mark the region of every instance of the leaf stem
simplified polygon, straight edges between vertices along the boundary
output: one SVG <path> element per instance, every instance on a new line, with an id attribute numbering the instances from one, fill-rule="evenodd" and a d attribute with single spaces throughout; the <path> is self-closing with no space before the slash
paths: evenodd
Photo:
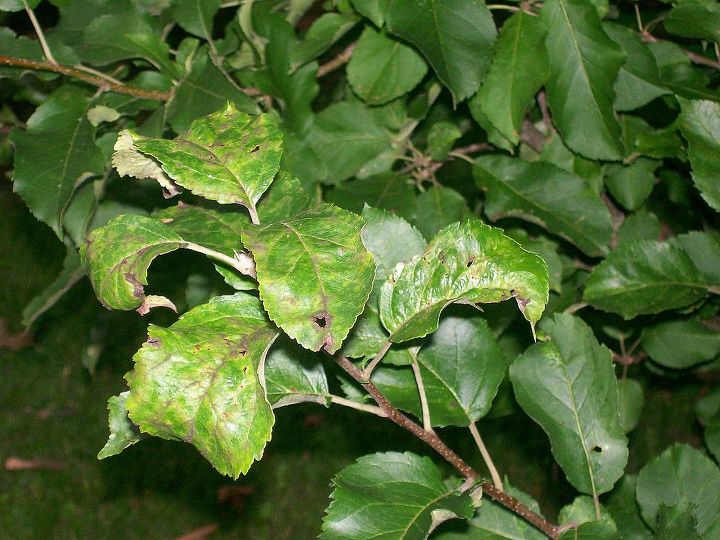
<path id="1" fill-rule="evenodd" d="M 432 425 L 429 407 L 426 393 L 422 377 L 417 359 L 414 359 L 411 365 L 413 372 L 420 399 L 424 430 L 430 432 L 434 432 Z"/>
<path id="2" fill-rule="evenodd" d="M 256 275 L 254 262 L 250 256 L 243 252 L 236 253 L 234 258 L 219 252 L 191 242 L 183 242 L 180 246 L 186 249 L 201 253 L 226 264 L 242 274 L 247 275 L 255 279 Z"/>
<path id="3" fill-rule="evenodd" d="M 507 5 L 501 4 L 487 4 L 486 7 L 490 10 L 505 10 L 509 11 L 516 12 L 521 10 L 521 8 L 514 6 Z"/>
<path id="4" fill-rule="evenodd" d="M 327 62 L 319 66 L 316 74 L 316 78 L 320 78 L 348 63 L 351 57 L 356 44 L 354 42 L 349 45 L 340 53 L 338 55 Z"/>
<path id="5" fill-rule="evenodd" d="M 419 425 L 397 410 L 378 389 L 373 383 L 365 379 L 362 371 L 355 366 L 350 360 L 342 356 L 333 356 L 339 366 L 355 380 L 362 385 L 385 413 L 389 419 L 409 432 L 427 444 L 438 453 L 461 474 L 470 481 L 479 479 L 479 474 L 441 440 L 435 433 L 426 431 Z M 559 536 L 558 527 L 552 524 L 513 497 L 498 489 L 489 482 L 481 481 L 480 486 L 485 494 L 503 506 L 529 522 L 553 540 L 557 540 Z"/>
<path id="6" fill-rule="evenodd" d="M 363 371 L 363 375 L 365 380 L 369 381 L 372 373 L 375 368 L 385 355 L 391 346 L 393 344 L 388 340 L 373 358 Z"/>
<path id="7" fill-rule="evenodd" d="M 107 91 L 111 91 L 117 93 L 145 99 L 152 99 L 162 101 L 166 101 L 170 99 L 172 93 L 134 87 L 123 84 L 117 84 L 104 79 L 98 76 L 95 76 L 76 68 L 63 65 L 26 59 L 23 59 L 0 55 L 0 65 L 22 68 L 38 71 L 48 71 L 64 75 L 78 79 Z"/>
<path id="8" fill-rule="evenodd" d="M 30 20 L 39 41 L 45 57 L 50 64 L 58 64 L 47 42 L 42 29 L 32 9 L 27 2 L 27 0 L 23 0 L 23 4 L 26 12 Z"/>
<path id="9" fill-rule="evenodd" d="M 251 221 L 254 225 L 259 225 L 260 223 L 259 217 L 255 205 L 252 205 L 247 207 L 250 215 Z"/>
<path id="10" fill-rule="evenodd" d="M 360 403 L 335 395 L 329 395 L 331 402 L 343 406 L 376 415 L 382 417 L 387 417 L 387 415 L 383 409 L 378 406 Z"/>
<path id="11" fill-rule="evenodd" d="M 490 454 L 482 439 L 475 423 L 471 422 L 468 427 L 487 467 L 490 473 L 495 488 L 499 489 L 500 491 L 504 491 L 503 483 Z"/>

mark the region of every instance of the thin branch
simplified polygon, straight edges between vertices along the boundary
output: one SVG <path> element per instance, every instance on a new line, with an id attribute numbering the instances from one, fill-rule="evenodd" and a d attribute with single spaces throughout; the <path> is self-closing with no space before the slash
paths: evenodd
<path id="1" fill-rule="evenodd" d="M 385 355 L 391 346 L 392 344 L 388 339 L 371 361 L 365 368 L 363 372 L 364 379 L 369 381 L 372 373 L 376 367 Z"/>
<path id="2" fill-rule="evenodd" d="M 720 70 L 720 61 L 713 60 L 703 55 L 698 54 L 688 50 L 682 49 L 683 52 L 689 57 L 691 61 L 699 65 L 703 65 L 709 67 Z M 661 41 L 646 30 L 640 33 L 644 43 L 653 43 Z"/>
<path id="3" fill-rule="evenodd" d="M 438 453 L 461 474 L 470 481 L 479 479 L 479 474 L 441 440 L 436 434 L 425 430 L 391 405 L 387 399 L 372 382 L 366 381 L 361 370 L 345 357 L 341 356 L 332 357 L 344 371 L 361 384 L 386 414 L 388 418 L 427 444 Z M 557 526 L 550 523 L 513 497 L 498 489 L 489 482 L 482 480 L 479 484 L 486 495 L 532 524 L 553 540 L 557 540 L 559 535 Z"/>
<path id="4" fill-rule="evenodd" d="M 76 68 L 63 65 L 26 59 L 22 59 L 0 55 L 0 65 L 34 70 L 37 71 L 47 71 L 61 74 L 78 79 L 95 86 L 103 90 L 145 99 L 152 99 L 162 101 L 166 101 L 170 99 L 172 93 L 134 87 L 123 84 L 119 85 L 99 77 L 87 73 Z"/>
<path id="5" fill-rule="evenodd" d="M 360 403 L 335 395 L 330 395 L 331 402 L 340 405 L 350 408 L 382 417 L 387 417 L 387 415 L 383 409 L 378 406 Z"/>
<path id="6" fill-rule="evenodd" d="M 504 489 L 501 478 L 495 466 L 491 456 L 481 437 L 479 432 L 475 423 L 471 422 L 469 425 L 469 429 L 487 467 L 489 471 L 495 487 L 501 491 L 504 491 Z"/>
<path id="7" fill-rule="evenodd" d="M 256 277 L 254 262 L 250 256 L 245 253 L 236 253 L 234 258 L 206 247 L 190 242 L 183 242 L 180 247 L 204 254 L 214 259 L 224 263 L 233 268 L 242 274 L 247 275 L 255 279 Z"/>
<path id="8" fill-rule="evenodd" d="M 320 78 L 348 63 L 351 57 L 356 44 L 351 42 L 341 53 L 327 62 L 319 66 L 316 77 Z"/>
<path id="9" fill-rule="evenodd" d="M 432 425 L 426 392 L 417 360 L 415 358 L 411 365 L 420 399 L 423 422 L 423 428 L 429 432 L 434 432 Z"/>
<path id="10" fill-rule="evenodd" d="M 29 18 L 40 43 L 44 55 L 49 63 L 56 65 L 58 64 L 47 42 L 42 29 L 32 9 L 29 5 L 26 0 L 23 0 L 23 4 L 26 12 Z"/>

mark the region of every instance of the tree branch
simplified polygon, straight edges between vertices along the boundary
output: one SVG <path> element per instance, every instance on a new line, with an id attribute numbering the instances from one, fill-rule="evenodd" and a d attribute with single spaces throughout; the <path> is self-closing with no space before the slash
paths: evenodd
<path id="1" fill-rule="evenodd" d="M 327 62 L 319 66 L 316 76 L 318 78 L 323 77 L 329 73 L 341 67 L 345 64 L 349 62 L 356 44 L 355 43 L 351 43 L 338 55 Z"/>
<path id="2" fill-rule="evenodd" d="M 150 99 L 162 101 L 166 101 L 170 99 L 172 93 L 154 90 L 150 90 L 111 82 L 98 76 L 87 73 L 76 68 L 63 65 L 26 59 L 23 59 L 0 55 L 0 65 L 28 69 L 38 71 L 48 71 L 64 75 L 78 79 L 107 91 L 128 95 L 144 99 Z"/>
<path id="3" fill-rule="evenodd" d="M 451 449 L 433 432 L 429 432 L 403 414 L 394 407 L 372 382 L 366 380 L 361 370 L 345 357 L 341 356 L 332 356 L 338 365 L 365 389 L 385 413 L 388 418 L 427 444 L 438 453 L 461 474 L 469 480 L 479 480 L 479 474 Z M 481 481 L 479 484 L 484 493 L 497 502 L 518 515 L 536 527 L 553 540 L 557 540 L 559 536 L 558 527 L 550 523 L 513 497 L 493 486 L 491 482 Z"/>
<path id="4" fill-rule="evenodd" d="M 716 61 L 699 54 L 693 52 L 685 49 L 681 49 L 690 59 L 694 63 L 720 70 L 720 61 Z M 662 40 L 657 38 L 646 30 L 641 33 L 642 40 L 646 43 L 654 43 Z"/>

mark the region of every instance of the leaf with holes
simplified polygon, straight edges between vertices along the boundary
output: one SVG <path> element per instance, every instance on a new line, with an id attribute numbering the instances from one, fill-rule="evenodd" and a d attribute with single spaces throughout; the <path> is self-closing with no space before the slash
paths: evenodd
<path id="1" fill-rule="evenodd" d="M 470 519 L 474 510 L 469 493 L 462 494 L 445 484 L 438 469 L 429 458 L 409 453 L 388 452 L 374 454 L 362 457 L 355 463 L 342 470 L 333 480 L 334 490 L 331 496 L 332 500 L 323 522 L 320 540 L 365 540 L 369 538 L 381 538 L 411 540 L 424 540 L 440 523 L 453 518 Z"/>
<path id="2" fill-rule="evenodd" d="M 495 303 L 514 297 L 525 318 L 533 325 L 538 321 L 548 300 L 548 278 L 547 267 L 541 258 L 522 249 L 518 243 L 504 235 L 502 231 L 475 220 L 449 225 L 435 236 L 422 256 L 415 257 L 406 264 L 399 264 L 383 286 L 380 295 L 380 315 L 383 323 L 390 333 L 390 341 L 401 342 L 424 336 L 437 328 L 440 314 L 445 307 L 453 302 L 472 303 Z"/>
<path id="3" fill-rule="evenodd" d="M 148 339 L 134 357 L 135 367 L 126 377 L 131 388 L 127 404 L 131 420 L 144 432 L 167 439 L 181 440 L 193 444 L 219 472 L 235 478 L 247 472 L 253 461 L 261 458 L 266 443 L 270 440 L 274 416 L 261 379 L 262 367 L 268 349 L 277 335 L 257 299 L 244 293 L 216 298 L 185 313 L 177 322 L 167 328 L 151 325 L 148 330 Z"/>
<path id="4" fill-rule="evenodd" d="M 553 455 L 574 487 L 583 493 L 598 495 L 609 491 L 623 474 L 628 457 L 627 441 L 620 423 L 617 381 L 614 372 L 611 353 L 606 347 L 599 345 L 590 328 L 580 319 L 564 314 L 558 314 L 540 327 L 552 339 L 532 346 L 510 366 L 510 376 L 516 397 L 523 410 L 540 425 L 549 436 Z"/>
<path id="5" fill-rule="evenodd" d="M 337 351 L 363 309 L 372 288 L 375 266 L 371 255 L 362 244 L 360 234 L 363 223 L 359 216 L 329 204 L 324 204 L 309 209 L 290 218 L 275 223 L 247 228 L 242 235 L 243 243 L 252 253 L 255 260 L 261 299 L 271 319 L 302 346 L 315 352 L 323 348 L 330 353 Z"/>
<path id="6" fill-rule="evenodd" d="M 136 153 L 152 157 L 160 163 L 163 170 L 174 182 L 198 195 L 224 204 L 237 203 L 245 205 L 254 216 L 256 203 L 268 188 L 278 170 L 282 151 L 282 134 L 277 120 L 270 114 L 254 116 L 239 111 L 229 102 L 225 109 L 195 121 L 186 134 L 173 140 L 148 138 L 129 132 Z M 114 163 L 121 175 L 128 157 L 115 153 Z"/>

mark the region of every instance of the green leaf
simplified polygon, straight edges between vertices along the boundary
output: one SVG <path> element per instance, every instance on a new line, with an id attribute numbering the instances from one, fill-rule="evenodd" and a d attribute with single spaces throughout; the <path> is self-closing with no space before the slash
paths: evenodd
<path id="1" fill-rule="evenodd" d="M 258 299 L 243 293 L 230 296 L 216 297 L 184 314 L 177 322 L 167 328 L 150 325 L 147 340 L 134 357 L 135 367 L 126 377 L 131 388 L 127 404 L 131 419 L 144 432 L 167 439 L 182 440 L 193 444 L 219 472 L 235 478 L 247 472 L 253 461 L 259 459 L 271 435 L 274 417 L 261 380 L 262 366 L 266 354 L 277 333 L 268 320 Z"/>
<path id="2" fill-rule="evenodd" d="M 549 75 L 548 57 L 545 48 L 545 41 L 547 30 L 542 20 L 523 11 L 519 11 L 510 17 L 503 25 L 496 46 L 496 51 L 489 70 L 479 91 L 472 99 L 496 129 L 515 146 L 519 141 L 523 120 L 535 94 L 546 81 Z"/>
<path id="3" fill-rule="evenodd" d="M 594 521 L 584 523 L 576 529 L 571 529 L 565 532 L 560 536 L 560 540 L 620 540 L 623 538 L 613 526 L 606 521 Z"/>
<path id="4" fill-rule="evenodd" d="M 365 204 L 374 208 L 379 208 L 392 211 L 405 218 L 411 218 L 415 210 L 415 191 L 413 187 L 414 183 L 407 177 L 392 173 L 387 173 L 343 183 L 335 187 L 327 193 L 326 200 L 341 207 L 356 213 L 361 213 Z"/>
<path id="5" fill-rule="evenodd" d="M 407 453 L 387 452 L 360 457 L 357 462 L 343 469 L 333 480 L 335 488 L 331 496 L 332 500 L 323 522 L 322 532 L 319 538 L 323 540 L 366 540 L 370 538 L 385 538 L 389 540 L 423 540 L 442 522 L 455 517 L 469 519 L 474 511 L 469 494 L 459 495 L 457 491 L 445 485 L 438 469 L 429 458 Z"/>
<path id="6" fill-rule="evenodd" d="M 720 6 L 715 2 L 708 2 L 700 0 L 685 0 L 671 10 L 663 20 L 663 25 L 668 32 L 682 37 L 703 39 L 712 41 L 720 42 Z"/>
<path id="7" fill-rule="evenodd" d="M 414 212 L 409 219 L 426 238 L 431 238 L 448 225 L 474 217 L 468 207 L 465 198 L 453 189 L 444 187 L 432 187 L 415 198 Z"/>
<path id="8" fill-rule="evenodd" d="M 11 12 L 18 11 L 25 9 L 25 5 L 22 0 L 0 0 L 0 11 L 7 11 Z M 30 8 L 35 8 L 40 2 L 40 0 L 28 0 L 27 3 Z"/>
<path id="9" fill-rule="evenodd" d="M 214 112 L 225 106 L 227 102 L 233 103 L 239 111 L 257 115 L 258 109 L 254 102 L 228 80 L 212 62 L 206 47 L 201 47 L 191 56 L 189 71 L 181 76 L 175 88 L 173 99 L 167 104 L 167 118 L 173 130 L 177 133 L 183 133 L 188 130 L 194 120 Z"/>
<path id="10" fill-rule="evenodd" d="M 460 532 L 442 532 L 432 537 L 435 540 L 546 540 L 546 536 L 524 519 L 488 497 L 483 499 L 467 529 Z M 541 515 L 538 503 L 528 495 L 509 485 L 506 479 L 504 483 L 506 492 L 520 501 L 536 513 Z"/>
<path id="11" fill-rule="evenodd" d="M 644 314 L 652 314 L 689 305 L 705 297 L 707 293 L 707 285 L 687 253 L 679 247 L 672 244 L 653 241 L 638 241 L 621 245 L 596 267 L 589 276 L 584 293 L 584 300 L 602 310 L 617 313 L 628 319 Z"/>
<path id="12" fill-rule="evenodd" d="M 674 506 L 678 504 L 687 504 L 692 510 L 692 514 L 697 523 L 697 532 L 707 538 L 715 538 L 720 532 L 720 472 L 715 464 L 701 452 L 687 445 L 675 444 L 667 449 L 659 456 L 647 463 L 637 477 L 637 499 L 644 519 L 654 530 L 657 526 L 661 506 Z"/>
<path id="13" fill-rule="evenodd" d="M 128 417 L 127 402 L 130 391 L 120 393 L 118 396 L 113 396 L 109 398 L 107 407 L 109 412 L 108 416 L 110 433 L 108 440 L 98 454 L 97 459 L 104 459 L 116 455 L 140 440 L 141 436 L 137 427 L 132 423 Z"/>
<path id="14" fill-rule="evenodd" d="M 631 165 L 609 164 L 606 170 L 606 184 L 613 197 L 628 210 L 636 210 L 642 206 L 651 193 L 656 182 L 655 171 L 662 163 L 658 161 L 645 158 L 638 158 Z"/>
<path id="15" fill-rule="evenodd" d="M 338 350 L 363 309 L 371 291 L 375 269 L 372 257 L 362 244 L 360 234 L 362 221 L 359 216 L 328 204 L 314 207 L 288 219 L 276 223 L 248 228 L 243 233 L 242 240 L 254 257 L 258 276 L 260 296 L 271 319 L 302 346 L 315 351 L 325 348 L 331 354 Z"/>
<path id="16" fill-rule="evenodd" d="M 41 105 L 37 108 L 28 121 L 26 129 L 13 128 L 8 138 L 15 148 L 15 157 L 13 179 L 13 189 L 23 199 L 37 219 L 49 225 L 59 238 L 63 237 L 62 223 L 64 214 L 80 184 L 87 179 L 102 174 L 105 168 L 105 161 L 100 150 L 94 143 L 95 128 L 89 123 L 86 116 L 93 103 L 88 94 L 74 87 L 65 85 L 59 88 Z"/>
<path id="17" fill-rule="evenodd" d="M 574 151 L 592 159 L 618 160 L 622 157 L 617 142 L 620 137 L 620 128 L 615 118 L 612 107 L 614 97 L 613 85 L 620 69 L 625 60 L 625 53 L 604 32 L 594 7 L 586 0 L 547 0 L 543 5 L 541 16 L 549 30 L 546 42 L 550 67 L 550 77 L 546 86 L 549 106 L 555 123 L 566 144 Z"/>
<path id="18" fill-rule="evenodd" d="M 61 273 L 39 294 L 33 298 L 25 307 L 22 314 L 22 324 L 29 328 L 38 318 L 55 305 L 60 298 L 81 279 L 85 276 L 85 272 L 81 266 L 77 251 L 74 247 L 68 247 L 66 253 Z"/>
<path id="19" fill-rule="evenodd" d="M 424 77 L 427 71 L 427 67 L 422 57 L 412 48 L 375 30 L 371 26 L 367 26 L 360 37 L 347 68 L 348 81 L 355 93 L 370 105 L 380 105 L 403 95 L 413 89 Z"/>
<path id="20" fill-rule="evenodd" d="M 443 317 L 437 330 L 419 352 L 418 357 L 422 379 L 426 389 L 431 418 L 433 426 L 467 426 L 483 417 L 488 413 L 509 365 L 509 361 L 503 354 L 485 320 L 477 315 L 467 317 L 467 311 L 462 312 L 458 310 L 455 315 Z M 434 392 L 435 388 L 441 389 L 442 393 Z"/>
<path id="21" fill-rule="evenodd" d="M 0 28 L 0 54 L 11 57 L 39 61 L 43 61 L 44 57 L 39 43 L 24 36 L 19 36 L 8 27 Z M 18 78 L 24 74 L 32 72 L 37 75 L 40 73 L 28 69 L 13 67 L 0 67 L 0 78 Z"/>
<path id="22" fill-rule="evenodd" d="M 670 93 L 662 83 L 655 58 L 636 32 L 629 28 L 613 22 L 603 22 L 603 30 L 612 40 L 623 49 L 627 57 L 626 61 L 620 69 L 614 84 L 615 97 L 614 106 L 618 111 L 629 111 L 639 108 L 649 103 L 656 98 Z"/>
<path id="23" fill-rule="evenodd" d="M 624 378 L 618 381 L 620 421 L 624 432 L 628 433 L 636 428 L 639 422 L 645 401 L 643 389 L 639 382 L 633 379 Z"/>
<path id="24" fill-rule="evenodd" d="M 143 286 L 147 284 L 147 270 L 154 257 L 177 250 L 183 244 L 183 239 L 164 224 L 154 219 L 136 215 L 124 215 L 113 219 L 105 226 L 94 230 L 80 249 L 80 253 L 82 264 L 88 274 L 99 301 L 105 306 L 112 309 L 128 310 L 137 308 L 150 299 L 144 295 Z"/>
<path id="25" fill-rule="evenodd" d="M 679 235 L 672 240 L 677 244 L 682 247 L 697 268 L 707 284 L 711 286 L 715 286 L 720 285 L 720 234 L 696 231 L 692 231 L 688 233 Z"/>
<path id="26" fill-rule="evenodd" d="M 358 18 L 352 14 L 335 13 L 331 12 L 322 14 L 312 25 L 304 37 L 303 41 L 293 48 L 290 53 L 291 67 L 296 68 L 318 57 L 326 51 L 349 31 L 357 23 Z"/>
<path id="27" fill-rule="evenodd" d="M 558 518 L 561 524 L 574 523 L 578 525 L 591 522 L 596 521 L 595 505 L 592 498 L 586 495 L 582 495 L 575 498 L 572 503 L 566 505 L 560 510 Z M 608 524 L 611 528 L 616 529 L 616 526 L 606 509 L 600 506 L 600 519 L 597 521 L 602 521 Z"/>
<path id="28" fill-rule="evenodd" d="M 437 161 L 441 161 L 446 160 L 455 142 L 462 137 L 462 132 L 458 126 L 451 122 L 441 121 L 433 124 L 427 136 L 427 147 L 431 157 Z"/>
<path id="29" fill-rule="evenodd" d="M 717 90 L 708 87 L 710 82 L 705 73 L 693 66 L 690 59 L 682 48 L 676 44 L 665 40 L 647 44 L 655 58 L 663 85 L 679 96 L 690 99 L 703 99 L 720 100 L 720 94 Z"/>
<path id="30" fill-rule="evenodd" d="M 287 338 L 283 338 L 273 346 L 266 359 L 264 373 L 267 398 L 274 408 L 280 407 L 307 401 L 329 404 L 329 390 L 326 374 L 319 357 L 301 348 Z"/>
<path id="31" fill-rule="evenodd" d="M 656 215 L 649 212 L 643 208 L 633 214 L 629 215 L 623 222 L 618 230 L 617 235 L 618 245 L 641 240 L 655 240 L 659 238 L 661 233 L 661 225 L 659 220 Z"/>
<path id="32" fill-rule="evenodd" d="M 481 157 L 475 160 L 474 175 L 479 188 L 486 190 L 485 212 L 493 221 L 506 216 L 518 217 L 540 225 L 571 242 L 589 256 L 599 256 L 607 253 L 612 234 L 611 218 L 609 212 L 598 195 L 585 180 L 546 162 L 527 162 L 520 159 L 497 155 Z"/>
<path id="33" fill-rule="evenodd" d="M 697 523 L 692 511 L 690 503 L 684 502 L 671 507 L 661 505 L 658 514 L 658 521 L 655 539 L 660 540 L 673 540 L 681 538 L 687 540 L 702 540 L 702 538 L 697 532 Z"/>
<path id="34" fill-rule="evenodd" d="M 609 512 L 617 526 L 626 540 L 649 540 L 651 537 L 651 532 L 640 516 L 640 510 L 636 500 L 636 476 L 632 475 L 625 475 L 618 483 L 605 501 L 605 506 Z"/>
<path id="35" fill-rule="evenodd" d="M 720 414 L 716 414 L 705 427 L 704 434 L 704 438 L 709 451 L 710 451 L 717 461 L 720 460 Z"/>
<path id="36" fill-rule="evenodd" d="M 189 33 L 206 40 L 211 40 L 213 36 L 213 19 L 220 7 L 221 0 L 174 0 L 173 5 L 173 11 L 176 21 L 183 29 Z"/>
<path id="37" fill-rule="evenodd" d="M 541 329 L 551 337 L 550 341 L 533 345 L 510 366 L 510 376 L 517 400 L 526 413 L 543 428 L 550 438 L 553 456 L 562 468 L 571 484 L 581 492 L 596 495 L 609 491 L 622 475 L 628 458 L 627 441 L 620 423 L 617 385 L 610 351 L 598 343 L 589 327 L 580 319 L 564 314 L 559 314 L 545 322 Z"/>
<path id="38" fill-rule="evenodd" d="M 680 124 L 683 135 L 688 142 L 688 155 L 692 168 L 692 177 L 704 200 L 715 210 L 720 211 L 720 166 L 715 158 L 720 152 L 720 104 L 711 101 L 687 100 L 679 98 L 681 106 Z"/>
<path id="39" fill-rule="evenodd" d="M 392 33 L 411 43 L 421 51 L 433 68 L 441 82 L 450 89 L 455 103 L 465 100 L 476 92 L 491 60 L 496 31 L 491 14 L 483 3 L 470 0 L 391 0 L 386 17 L 387 28 Z"/>
<path id="40" fill-rule="evenodd" d="M 505 231 L 505 234 L 517 242 L 527 251 L 540 255 L 548 266 L 549 282 L 550 289 L 560 293 L 562 288 L 562 261 L 560 257 L 558 244 L 543 236 L 531 238 L 524 229 L 511 229 Z"/>
<path id="41" fill-rule="evenodd" d="M 416 257 L 406 264 L 398 265 L 381 290 L 380 303 L 381 320 L 390 333 L 390 341 L 401 342 L 424 336 L 436 329 L 440 314 L 445 307 L 453 302 L 474 303 L 495 303 L 514 297 L 525 318 L 533 325 L 540 318 L 548 299 L 548 282 L 547 267 L 540 257 L 525 251 L 514 241 L 502 234 L 501 230 L 489 226 L 479 221 L 468 221 L 448 226 L 437 234 L 421 257 Z"/>
<path id="42" fill-rule="evenodd" d="M 362 15 L 370 19 L 376 26 L 381 27 L 384 25 L 386 15 L 390 5 L 390 0 L 351 0 L 351 2 L 356 11 Z"/>
<path id="43" fill-rule="evenodd" d="M 312 201 L 303 188 L 299 180 L 284 171 L 280 171 L 275 177 L 271 186 L 260 201 L 258 209 L 258 215 L 261 222 L 266 223 L 279 221 L 290 217 L 305 210 L 310 206 Z"/>
<path id="44" fill-rule="evenodd" d="M 665 322 L 644 328 L 642 335 L 642 346 L 649 356 L 656 362 L 665 367 L 676 369 L 684 369 L 715 358 L 720 352 L 720 333 L 706 326 L 696 319 L 685 319 Z"/>
<path id="45" fill-rule="evenodd" d="M 282 151 L 282 134 L 276 119 L 268 114 L 252 116 L 237 110 L 232 104 L 228 103 L 225 109 L 195 121 L 186 134 L 173 140 L 148 138 L 128 131 L 123 132 L 125 137 L 132 137 L 132 147 L 117 149 L 112 160 L 119 173 L 139 176 L 132 167 L 143 155 L 150 156 L 160 162 L 163 171 L 176 183 L 190 190 L 195 194 L 225 204 L 238 203 L 246 206 L 253 216 L 257 202 L 270 185 L 279 168 Z"/>

